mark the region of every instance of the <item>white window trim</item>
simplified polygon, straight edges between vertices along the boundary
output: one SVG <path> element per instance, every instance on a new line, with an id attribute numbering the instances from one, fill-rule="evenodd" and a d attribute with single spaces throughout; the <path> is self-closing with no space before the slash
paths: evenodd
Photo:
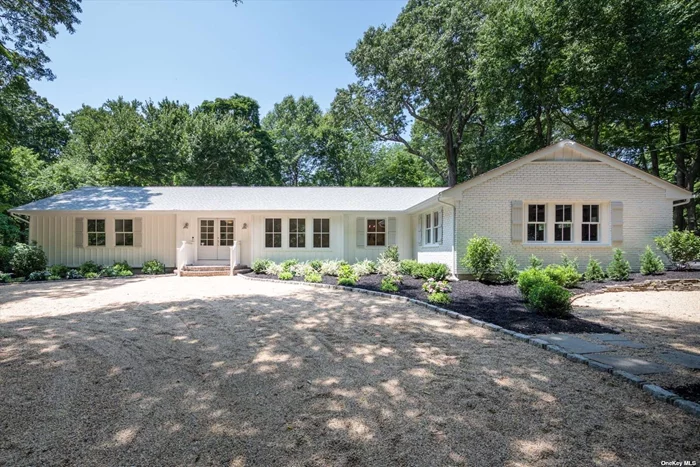
<path id="1" fill-rule="evenodd" d="M 312 226 L 311 245 L 311 249 L 316 250 L 331 250 L 331 217 L 315 217 L 311 219 L 312 223 L 311 228 Z M 321 247 L 323 246 L 318 247 L 314 246 L 314 235 L 317 233 L 315 229 L 315 224 L 314 226 L 316 220 L 328 220 L 328 232 L 323 231 L 321 224 L 321 231 L 317 234 L 328 234 L 328 247 Z"/>
<path id="2" fill-rule="evenodd" d="M 302 250 L 306 250 L 308 248 L 307 243 L 307 232 L 308 234 L 307 227 L 308 223 L 306 217 L 286 217 L 287 232 L 286 236 L 288 249 L 296 251 Z M 298 243 L 298 239 L 300 236 L 304 238 L 304 246 L 302 247 L 297 246 L 295 247 L 291 246 L 291 235 L 297 235 L 297 245 Z M 298 229 L 298 221 L 303 219 L 304 223 L 304 232 L 299 234 Z M 297 220 L 297 232 L 295 233 L 291 231 L 291 220 Z"/>
<path id="3" fill-rule="evenodd" d="M 134 218 L 113 218 L 114 226 L 114 244 L 115 248 L 134 248 L 134 235 L 133 226 Z M 132 236 L 132 245 L 117 245 L 117 236 L 120 234 L 126 234 L 131 232 Z M 132 232 L 121 231 L 117 231 L 116 226 L 117 221 L 126 221 L 128 220 L 132 222 Z"/>
<path id="4" fill-rule="evenodd" d="M 554 203 L 554 218 L 553 222 L 554 226 L 554 230 L 552 238 L 553 242 L 557 244 L 569 244 L 574 242 L 576 225 L 577 225 L 575 213 L 575 204 L 570 202 L 571 203 Z M 571 210 L 571 221 L 569 222 L 565 221 L 557 222 L 556 217 L 556 206 L 562 206 L 564 207 L 569 206 Z M 566 224 L 571 224 L 570 240 L 556 240 L 556 233 L 557 225 L 563 225 Z M 547 218 L 546 213 L 545 215 L 545 221 Z M 545 242 L 547 237 L 545 234 Z M 547 209 L 545 207 L 545 212 Z"/>
<path id="5" fill-rule="evenodd" d="M 523 205 L 523 217 L 522 228 L 523 242 L 521 246 L 531 248 L 567 247 L 606 248 L 611 247 L 611 200 L 592 200 L 582 201 L 560 200 L 524 200 Z M 555 215 L 555 205 L 572 205 L 572 223 L 573 227 L 572 236 L 572 241 L 554 241 L 554 232 L 556 220 Z M 528 216 L 528 206 L 545 204 L 545 241 L 527 241 Z M 581 229 L 583 216 L 582 205 L 599 205 L 598 241 L 582 241 Z"/>
<path id="6" fill-rule="evenodd" d="M 283 250 L 285 246 L 285 228 L 284 230 L 285 218 L 283 217 L 276 217 L 263 217 L 262 223 L 263 231 L 263 237 L 262 241 L 263 249 L 267 250 L 271 250 L 278 251 Z M 266 243 L 266 240 L 268 233 L 276 234 L 278 232 L 274 231 L 268 232 L 266 229 L 266 220 L 269 219 L 280 219 L 280 229 L 281 241 L 279 247 L 272 246 L 268 247 Z M 296 248 L 293 250 L 302 250 Z M 274 221 L 273 223 L 273 229 L 274 227 Z"/>
<path id="7" fill-rule="evenodd" d="M 598 206 L 598 222 L 585 222 L 583 219 L 583 214 L 582 212 L 580 227 L 579 231 L 581 236 L 581 243 L 585 245 L 594 245 L 602 243 L 602 208 L 601 204 L 597 203 L 581 203 L 581 208 L 583 211 L 583 206 Z M 597 232 L 598 240 L 583 240 L 583 225 L 597 225 Z M 590 230 L 589 233 L 590 236 Z"/>
<path id="8" fill-rule="evenodd" d="M 108 247 L 108 237 L 107 233 L 108 229 L 108 218 L 85 218 L 85 237 L 84 244 L 86 248 L 92 248 L 103 249 Z M 105 236 L 105 245 L 90 245 L 90 233 L 103 233 Z M 104 231 L 100 231 L 90 232 L 88 229 L 89 225 L 89 221 L 100 221 L 100 220 L 104 222 Z"/>
<path id="9" fill-rule="evenodd" d="M 424 224 L 428 215 L 429 215 L 431 220 L 431 226 L 428 228 L 427 223 L 423 225 L 423 233 L 422 231 L 423 238 L 427 238 L 427 233 L 430 229 L 431 242 L 422 244 L 425 247 L 436 247 L 441 246 L 438 240 L 439 229 L 442 228 L 442 223 L 443 219 L 439 210 L 432 210 L 421 214 L 421 220 Z M 435 218 L 436 214 L 438 221 L 437 225 L 432 225 Z"/>
<path id="10" fill-rule="evenodd" d="M 364 236 L 365 244 L 365 248 L 376 249 L 383 249 L 387 248 L 388 244 L 388 218 L 382 217 L 365 217 L 365 223 L 364 221 L 365 231 Z M 380 221 L 384 220 L 385 231 L 383 232 L 385 236 L 385 240 L 384 245 L 369 245 L 367 239 L 368 241 L 368 234 L 372 232 L 368 232 L 368 224 L 370 220 Z"/>
<path id="11" fill-rule="evenodd" d="M 549 222 L 549 212 L 548 203 L 540 202 L 529 202 L 525 204 L 524 215 L 524 235 L 525 243 L 537 245 L 547 244 L 549 239 L 549 230 L 548 226 Z M 542 241 L 532 240 L 528 240 L 528 229 L 529 225 L 538 225 L 543 223 L 544 227 L 544 237 Z M 530 206 L 536 206 L 539 205 L 544 205 L 544 222 L 535 221 L 533 222 L 529 221 L 529 210 Z"/>

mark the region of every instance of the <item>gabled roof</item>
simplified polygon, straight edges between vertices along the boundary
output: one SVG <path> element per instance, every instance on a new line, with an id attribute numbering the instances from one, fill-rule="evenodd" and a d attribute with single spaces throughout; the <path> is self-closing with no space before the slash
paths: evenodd
<path id="1" fill-rule="evenodd" d="M 403 211 L 437 194 L 446 188 L 376 187 L 85 187 L 60 194 L 24 205 L 11 210 L 16 213 L 43 211 Z"/>
<path id="2" fill-rule="evenodd" d="M 545 160 L 559 150 L 564 148 L 568 148 L 581 155 L 583 160 L 605 163 L 642 180 L 666 190 L 666 197 L 675 200 L 689 199 L 693 196 L 691 192 L 660 178 L 586 146 L 571 140 L 563 140 L 500 166 L 462 183 L 440 193 L 438 198 L 455 198 L 460 197 L 463 191 L 478 185 L 512 170 L 516 169 L 528 163 L 540 160 Z"/>

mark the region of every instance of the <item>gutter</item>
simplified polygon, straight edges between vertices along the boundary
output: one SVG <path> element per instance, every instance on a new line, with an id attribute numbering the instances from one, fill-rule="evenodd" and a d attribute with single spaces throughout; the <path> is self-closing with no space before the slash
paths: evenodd
<path id="1" fill-rule="evenodd" d="M 437 201 L 442 204 L 452 207 L 453 215 L 453 230 L 452 234 L 453 234 L 452 244 L 453 248 L 452 269 L 452 273 L 454 277 L 457 277 L 457 268 L 456 239 L 456 204 L 451 204 L 441 200 L 440 198 L 443 192 L 439 192 L 437 196 Z"/>

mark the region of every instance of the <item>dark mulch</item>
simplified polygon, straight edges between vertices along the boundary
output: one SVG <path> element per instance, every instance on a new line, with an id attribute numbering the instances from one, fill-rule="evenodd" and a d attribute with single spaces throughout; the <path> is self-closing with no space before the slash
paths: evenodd
<path id="1" fill-rule="evenodd" d="M 700 403 L 700 383 L 692 384 L 670 388 L 670 390 L 685 399 L 695 402 Z"/>
<path id="2" fill-rule="evenodd" d="M 578 287 L 570 289 L 575 294 L 592 292 L 611 285 L 622 285 L 650 280 L 692 279 L 700 279 L 700 270 L 677 271 L 667 271 L 663 274 L 650 276 L 649 275 L 645 276 L 638 273 L 634 273 L 630 275 L 630 279 L 626 281 L 606 281 L 601 283 L 595 282 L 582 282 Z"/>

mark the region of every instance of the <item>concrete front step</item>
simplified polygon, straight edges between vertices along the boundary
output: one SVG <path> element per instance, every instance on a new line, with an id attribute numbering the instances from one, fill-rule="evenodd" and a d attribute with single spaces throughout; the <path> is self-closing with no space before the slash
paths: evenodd
<path id="1" fill-rule="evenodd" d="M 221 276 L 226 276 L 231 274 L 230 266 L 226 265 L 189 265 L 183 267 L 181 271 L 179 271 L 179 275 L 183 277 L 198 277 Z M 233 274 L 252 272 L 246 265 L 239 265 L 234 268 Z"/>

